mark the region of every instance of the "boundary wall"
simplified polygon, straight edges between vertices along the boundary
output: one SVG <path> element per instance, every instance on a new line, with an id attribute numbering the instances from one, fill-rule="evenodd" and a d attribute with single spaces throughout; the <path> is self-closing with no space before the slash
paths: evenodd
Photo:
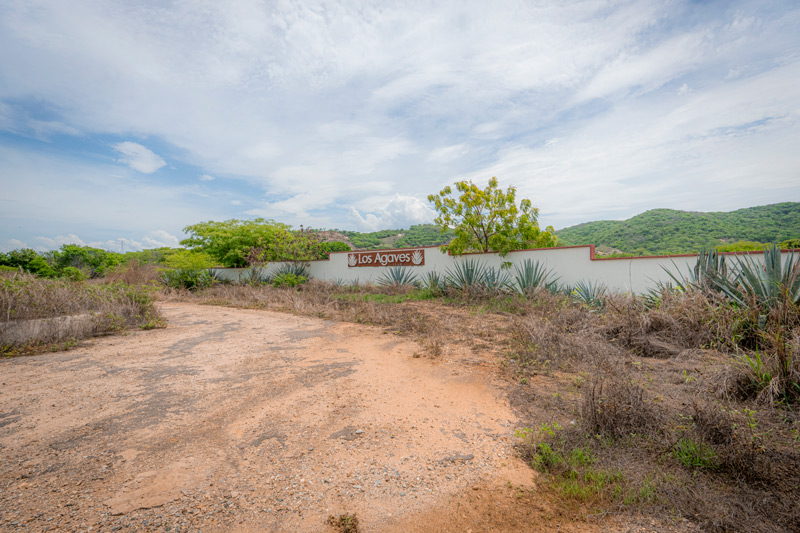
<path id="1" fill-rule="evenodd" d="M 515 265 L 520 265 L 527 259 L 540 262 L 558 278 L 559 283 L 573 285 L 580 281 L 588 281 L 605 284 L 611 292 L 641 294 L 656 286 L 657 282 L 665 283 L 672 280 L 664 269 L 688 275 L 696 263 L 696 254 L 679 255 L 612 258 L 597 258 L 593 245 L 575 246 L 514 251 L 501 258 L 498 253 L 475 253 L 453 256 L 436 246 L 405 249 L 378 250 L 382 253 L 424 251 L 424 265 L 405 267 L 421 278 L 431 271 L 444 274 L 456 264 L 468 260 L 477 260 L 489 267 L 499 268 L 504 262 L 510 262 L 512 266 L 509 271 L 513 277 Z M 350 254 L 364 251 L 330 253 L 329 259 L 308 262 L 311 276 L 317 279 L 346 283 L 377 283 L 392 266 L 349 266 L 348 259 Z M 222 268 L 214 270 L 221 276 L 232 281 L 245 279 L 249 274 L 249 268 Z M 723 254 L 728 256 L 729 267 L 736 264 L 737 256 L 750 255 L 755 262 L 763 264 L 763 252 L 732 252 Z M 259 268 L 266 274 L 274 273 L 283 263 L 275 262 Z M 784 259 L 794 252 L 784 251 L 782 255 Z"/>

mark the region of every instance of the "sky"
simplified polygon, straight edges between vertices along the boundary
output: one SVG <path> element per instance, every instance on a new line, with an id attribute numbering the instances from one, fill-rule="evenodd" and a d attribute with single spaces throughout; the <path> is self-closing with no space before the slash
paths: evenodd
<path id="1" fill-rule="evenodd" d="M 373 231 L 431 222 L 435 216 L 426 197 L 464 178 L 484 187 L 492 176 L 540 209 L 539 225 L 560 228 L 592 220 L 625 219 L 651 208 L 721 211 L 800 199 L 800 4 L 796 1 L 563 0 L 418 2 L 202 0 L 0 0 L 0 251 L 26 247 L 48 251 L 70 242 L 119 251 L 178 245 L 186 226 L 203 221 L 264 217 L 296 226 Z"/>

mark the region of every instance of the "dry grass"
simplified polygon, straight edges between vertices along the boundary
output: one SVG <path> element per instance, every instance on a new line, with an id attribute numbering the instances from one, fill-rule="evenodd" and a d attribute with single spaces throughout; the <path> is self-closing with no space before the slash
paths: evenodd
<path id="1" fill-rule="evenodd" d="M 154 305 L 154 297 L 149 290 L 119 283 L 102 284 L 38 278 L 32 275 L 16 273 L 0 277 L 0 344 L 3 354 L 29 353 L 92 336 L 121 330 L 130 327 L 152 328 L 161 325 L 161 317 Z"/>
<path id="2" fill-rule="evenodd" d="M 103 283 L 123 283 L 129 285 L 153 285 L 159 282 L 163 269 L 151 264 L 141 263 L 135 260 L 122 265 L 120 265 L 107 273 L 103 279 Z"/>
<path id="3" fill-rule="evenodd" d="M 171 291 L 169 298 L 206 304 L 279 311 L 334 320 L 386 327 L 390 331 L 412 337 L 422 346 L 426 355 L 434 357 L 441 355 L 456 344 L 476 345 L 486 349 L 502 336 L 507 327 L 499 317 L 486 318 L 485 314 L 478 318 L 468 310 L 450 307 L 429 299 L 429 294 L 409 287 L 382 287 L 370 286 L 342 287 L 314 280 L 297 289 L 272 287 L 268 285 L 240 285 L 220 284 L 196 293 Z"/>
<path id="4" fill-rule="evenodd" d="M 711 294 L 669 294 L 652 308 L 629 296 L 608 299 L 604 313 L 594 313 L 546 300 L 519 319 L 515 336 L 517 371 L 529 376 L 539 374 L 543 366 L 559 370 L 538 376 L 532 393 L 510 395 L 515 401 L 547 407 L 516 406 L 527 415 L 532 428 L 544 420 L 561 428 L 539 440 L 549 447 L 528 446 L 526 452 L 535 465 L 542 465 L 541 453 L 562 466 L 547 471 L 558 494 L 581 499 L 595 493 L 594 503 L 609 511 L 626 511 L 630 509 L 686 518 L 708 531 L 800 531 L 800 413 L 797 403 L 785 400 L 786 376 L 797 369 L 780 372 L 777 366 L 800 359 L 797 326 L 785 328 L 782 342 L 785 358 L 777 355 L 779 343 L 764 339 L 759 344 L 759 363 L 754 363 L 755 352 L 747 350 L 747 327 L 753 326 L 745 311 L 718 304 Z M 545 379 L 557 389 L 558 401 L 549 401 L 541 394 Z M 575 455 L 593 457 L 588 467 L 571 464 Z M 784 324 L 795 324 L 796 308 L 784 317 Z M 774 335 L 768 324 L 758 335 Z M 596 480 L 607 479 L 603 490 Z"/>

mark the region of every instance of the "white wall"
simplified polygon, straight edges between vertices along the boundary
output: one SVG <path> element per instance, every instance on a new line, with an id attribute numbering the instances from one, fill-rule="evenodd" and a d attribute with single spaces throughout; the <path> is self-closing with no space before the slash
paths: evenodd
<path id="1" fill-rule="evenodd" d="M 589 281 L 603 283 L 613 292 L 631 292 L 640 294 L 655 286 L 658 281 L 668 283 L 671 279 L 664 268 L 674 272 L 680 270 L 685 276 L 695 266 L 696 255 L 685 255 L 604 259 L 594 257 L 594 246 L 577 246 L 571 247 L 551 248 L 511 252 L 504 259 L 495 253 L 469 254 L 457 257 L 444 253 L 437 247 L 425 247 L 425 265 L 405 267 L 420 277 L 430 272 L 435 271 L 443 274 L 458 261 L 477 260 L 489 266 L 499 268 L 504 261 L 519 265 L 527 259 L 541 262 L 557 276 L 561 284 L 573 285 L 580 281 Z M 339 280 L 345 283 L 376 283 L 390 267 L 348 267 L 348 252 L 335 252 L 326 260 L 310 262 L 309 270 L 312 277 L 324 280 Z M 248 269 L 216 269 L 226 279 L 237 280 L 247 275 Z M 266 273 L 274 272 L 282 263 L 271 263 L 263 268 Z M 750 253 L 753 260 L 763 263 L 763 253 Z M 738 254 L 726 254 L 731 265 L 736 263 Z M 510 271 L 513 275 L 514 269 L 513 265 Z"/>

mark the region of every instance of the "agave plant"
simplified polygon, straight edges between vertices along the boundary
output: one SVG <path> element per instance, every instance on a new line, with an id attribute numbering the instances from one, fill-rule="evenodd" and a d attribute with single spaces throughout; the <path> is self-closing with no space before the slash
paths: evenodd
<path id="1" fill-rule="evenodd" d="M 211 268 L 206 269 L 208 276 L 212 281 L 212 283 L 221 284 L 230 284 L 231 280 L 223 275 L 219 270 Z"/>
<path id="2" fill-rule="evenodd" d="M 763 266 L 756 261 L 749 255 L 738 258 L 733 277 L 725 276 L 715 276 L 711 278 L 715 287 L 732 301 L 743 308 L 754 304 L 764 313 L 776 307 L 786 300 L 796 305 L 800 303 L 800 257 L 790 252 L 784 262 L 779 245 L 773 244 L 764 248 L 763 257 L 764 262 Z"/>
<path id="3" fill-rule="evenodd" d="M 460 290 L 468 290 L 483 285 L 485 280 L 487 268 L 485 264 L 475 259 L 470 258 L 454 264 L 452 270 L 448 268 L 445 275 L 448 285 Z"/>
<path id="4" fill-rule="evenodd" d="M 602 283 L 583 280 L 578 282 L 571 292 L 571 297 L 575 300 L 588 306 L 602 308 L 605 306 L 605 299 L 608 291 L 606 286 Z"/>
<path id="5" fill-rule="evenodd" d="M 484 273 L 482 283 L 489 291 L 498 292 L 507 290 L 511 285 L 511 277 L 509 273 L 501 268 L 496 269 L 494 268 L 487 268 Z"/>
<path id="6" fill-rule="evenodd" d="M 696 263 L 689 275 L 685 277 L 673 260 L 672 264 L 675 268 L 675 273 L 662 266 L 661 268 L 668 274 L 676 284 L 676 288 L 683 292 L 688 292 L 694 290 L 717 290 L 716 279 L 728 278 L 728 271 L 725 256 L 721 254 L 716 250 L 702 250 L 698 253 Z"/>
<path id="7" fill-rule="evenodd" d="M 283 276 L 289 274 L 298 277 L 303 277 L 307 279 L 311 278 L 309 271 L 309 265 L 304 262 L 287 262 L 280 265 L 273 274 L 273 277 Z"/>
<path id="8" fill-rule="evenodd" d="M 515 266 L 515 273 L 512 286 L 516 291 L 522 294 L 529 294 L 543 287 L 548 289 L 553 288 L 557 291 L 557 278 L 551 278 L 552 274 L 552 270 L 548 270 L 542 263 L 530 259 L 526 259 L 521 266 Z"/>
<path id="9" fill-rule="evenodd" d="M 411 271 L 406 267 L 400 266 L 396 266 L 388 268 L 388 269 L 381 278 L 377 279 L 377 284 L 383 286 L 395 286 L 416 285 L 418 282 L 416 274 Z"/>
<path id="10" fill-rule="evenodd" d="M 239 277 L 238 282 L 244 284 L 269 284 L 272 280 L 272 276 L 268 274 L 260 267 L 253 265 L 245 271 L 240 274 Z"/>
<path id="11" fill-rule="evenodd" d="M 435 271 L 432 271 L 427 273 L 423 278 L 422 282 L 422 286 L 426 289 L 432 292 L 444 292 L 447 287 L 447 282 L 446 277 Z"/>

